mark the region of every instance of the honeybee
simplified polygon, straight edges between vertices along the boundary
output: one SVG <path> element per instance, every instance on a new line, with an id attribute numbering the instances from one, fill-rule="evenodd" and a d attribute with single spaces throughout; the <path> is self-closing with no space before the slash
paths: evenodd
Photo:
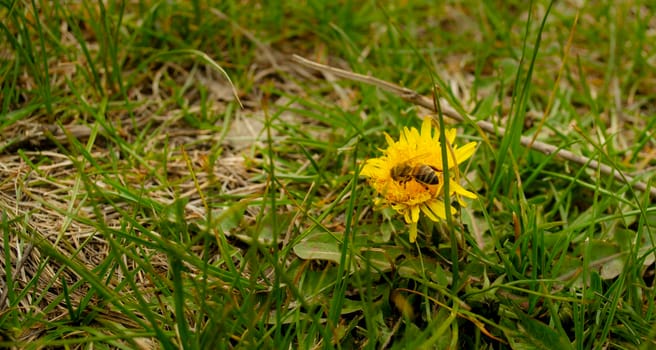
<path id="1" fill-rule="evenodd" d="M 417 182 L 424 185 L 437 185 L 440 181 L 438 174 L 439 170 L 429 165 L 423 164 L 411 165 L 407 162 L 405 162 L 397 165 L 391 169 L 390 174 L 393 180 L 399 182 L 400 184 L 404 184 L 413 179 Z"/>

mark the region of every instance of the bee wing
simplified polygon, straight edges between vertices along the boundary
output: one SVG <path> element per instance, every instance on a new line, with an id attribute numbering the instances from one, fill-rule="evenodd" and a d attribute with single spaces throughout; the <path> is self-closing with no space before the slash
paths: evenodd
<path id="1" fill-rule="evenodd" d="M 425 158 L 430 154 L 428 153 L 423 153 L 407 159 L 405 161 L 406 163 L 410 163 L 413 164 L 418 163 L 417 161 L 421 159 Z M 420 163 L 423 164 L 423 162 Z"/>
<path id="2" fill-rule="evenodd" d="M 425 165 L 433 169 L 434 171 L 438 172 L 442 172 L 441 170 L 434 166 L 430 164 L 427 164 L 427 157 L 431 153 L 426 153 L 420 154 L 409 158 L 403 162 L 413 165 L 411 166 L 421 165 Z"/>

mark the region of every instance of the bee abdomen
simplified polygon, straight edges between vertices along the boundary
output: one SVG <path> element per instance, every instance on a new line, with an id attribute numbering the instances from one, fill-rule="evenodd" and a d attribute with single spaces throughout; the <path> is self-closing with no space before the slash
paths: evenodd
<path id="1" fill-rule="evenodd" d="M 431 167 L 427 165 L 422 165 L 418 167 L 418 171 L 415 175 L 415 181 L 428 185 L 437 185 L 440 181 L 436 170 Z"/>

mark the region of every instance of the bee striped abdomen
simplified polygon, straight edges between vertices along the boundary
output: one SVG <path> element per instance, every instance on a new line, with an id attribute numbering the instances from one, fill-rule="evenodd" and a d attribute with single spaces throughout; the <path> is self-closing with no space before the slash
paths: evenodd
<path id="1" fill-rule="evenodd" d="M 439 178 L 436 171 L 431 167 L 427 165 L 420 165 L 415 168 L 416 172 L 414 175 L 414 179 L 418 182 L 424 184 L 431 185 L 435 185 L 439 184 Z"/>
<path id="2" fill-rule="evenodd" d="M 438 170 L 428 165 L 422 164 L 412 166 L 407 163 L 401 163 L 391 169 L 390 174 L 393 179 L 401 184 L 404 184 L 414 179 L 418 183 L 425 185 L 436 185 L 440 183 L 440 180 Z"/>

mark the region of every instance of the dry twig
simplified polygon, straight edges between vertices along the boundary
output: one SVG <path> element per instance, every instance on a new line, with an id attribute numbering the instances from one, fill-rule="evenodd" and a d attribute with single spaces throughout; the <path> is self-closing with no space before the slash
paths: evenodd
<path id="1" fill-rule="evenodd" d="M 360 82 L 378 87 L 393 93 L 408 101 L 433 111 L 437 113 L 432 99 L 421 95 L 415 91 L 377 78 L 348 71 L 311 61 L 297 55 L 293 55 L 292 59 L 296 62 L 306 67 L 332 74 L 339 77 Z M 519 139 L 521 144 L 532 149 L 548 155 L 555 153 L 557 157 L 577 163 L 599 171 L 603 174 L 613 176 L 621 182 L 631 185 L 635 189 L 642 191 L 649 191 L 652 197 L 656 197 L 656 188 L 648 186 L 646 183 L 636 180 L 631 176 L 609 166 L 587 157 L 575 154 L 565 149 L 560 149 L 553 145 L 538 141 L 532 141 L 531 137 L 523 136 Z M 475 123 L 479 128 L 492 135 L 499 136 L 505 134 L 505 129 L 495 125 L 487 121 L 479 121 Z M 467 115 L 465 119 L 462 115 L 449 105 L 441 105 L 441 112 L 446 116 L 457 121 L 473 120 L 473 117 Z"/>

